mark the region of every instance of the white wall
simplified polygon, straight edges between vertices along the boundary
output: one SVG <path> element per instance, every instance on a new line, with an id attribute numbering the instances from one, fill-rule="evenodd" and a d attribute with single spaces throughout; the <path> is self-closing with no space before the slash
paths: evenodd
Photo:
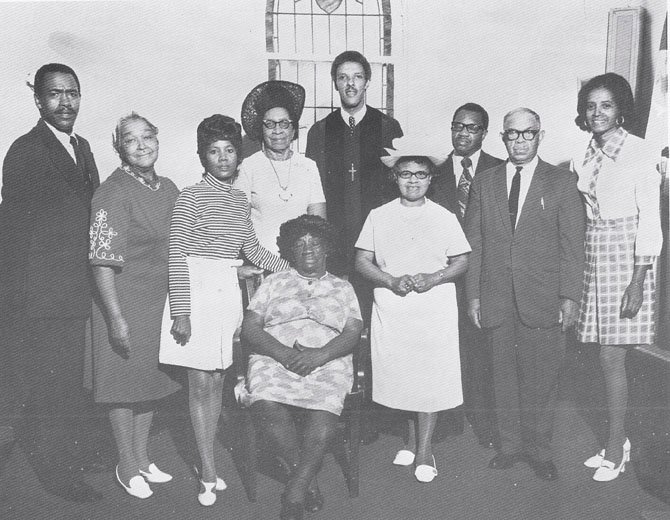
<path id="1" fill-rule="evenodd" d="M 76 130 L 90 140 L 103 178 L 119 163 L 111 148 L 111 135 L 117 118 L 133 109 L 147 117 L 160 128 L 161 153 L 157 167 L 160 174 L 172 177 L 180 187 L 197 181 L 201 168 L 196 155 L 195 128 L 203 118 L 217 112 L 239 117 L 241 102 L 251 87 L 267 78 L 264 25 L 265 0 L 191 0 L 187 2 L 149 1 L 119 2 L 0 2 L 0 100 L 0 154 L 3 158 L 13 139 L 29 130 L 39 118 L 29 89 L 24 85 L 27 75 L 51 60 L 72 65 L 82 82 L 83 98 Z M 580 81 L 604 71 L 608 9 L 622 5 L 623 0 L 564 0 L 553 2 L 530 0 L 393 0 L 396 114 L 406 132 L 431 133 L 449 146 L 448 124 L 454 108 L 465 101 L 477 101 L 491 113 L 491 128 L 484 147 L 498 155 L 505 155 L 498 136 L 504 112 L 523 104 L 539 111 L 548 134 L 539 152 L 549 161 L 559 162 L 568 159 L 570 141 L 580 134 L 572 122 Z M 665 11 L 664 0 L 631 0 L 627 4 L 645 6 L 654 62 Z"/>

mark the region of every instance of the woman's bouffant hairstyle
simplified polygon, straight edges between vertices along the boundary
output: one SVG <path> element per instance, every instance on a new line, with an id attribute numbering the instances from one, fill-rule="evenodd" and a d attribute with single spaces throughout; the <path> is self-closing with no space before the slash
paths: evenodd
<path id="1" fill-rule="evenodd" d="M 126 124 L 136 121 L 143 121 L 156 136 L 158 133 L 158 128 L 154 125 L 146 118 L 133 111 L 129 114 L 121 117 L 116 124 L 115 130 L 112 136 L 112 144 L 114 149 L 119 156 L 122 156 L 121 144 L 121 140 L 123 128 Z"/>
<path id="2" fill-rule="evenodd" d="M 231 117 L 219 114 L 215 114 L 204 119 L 197 127 L 197 153 L 204 168 L 205 166 L 205 151 L 209 145 L 220 140 L 229 141 L 236 150 L 238 158 L 238 164 L 242 162 L 242 144 L 241 125 Z"/>
<path id="3" fill-rule="evenodd" d="M 322 241 L 325 248 L 325 253 L 328 254 L 334 250 L 336 237 L 335 232 L 331 224 L 321 217 L 316 215 L 304 214 L 296 218 L 287 221 L 281 224 L 277 244 L 279 248 L 280 256 L 292 264 L 294 263 L 293 252 L 293 247 L 297 240 L 308 234 L 315 238 L 319 238 Z"/>
<path id="4" fill-rule="evenodd" d="M 585 131 L 590 131 L 586 118 L 587 100 L 590 93 L 594 90 L 599 88 L 603 88 L 609 91 L 613 95 L 613 100 L 619 109 L 623 121 L 618 124 L 628 130 L 634 125 L 635 119 L 634 99 L 631 88 L 627 80 L 619 75 L 611 72 L 596 76 L 591 79 L 582 86 L 578 94 L 577 112 L 578 114 L 575 120 L 576 125 L 581 129 Z"/>

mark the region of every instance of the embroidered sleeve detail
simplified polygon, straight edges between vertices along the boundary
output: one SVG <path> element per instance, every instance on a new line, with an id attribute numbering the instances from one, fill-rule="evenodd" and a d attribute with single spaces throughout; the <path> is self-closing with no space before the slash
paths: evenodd
<path id="1" fill-rule="evenodd" d="M 118 262 L 125 262 L 122 255 L 109 252 L 112 247 L 112 241 L 118 234 L 113 228 L 108 225 L 107 220 L 107 211 L 101 209 L 96 212 L 95 220 L 91 225 L 89 232 L 90 240 L 89 255 L 89 260 L 104 260 Z"/>

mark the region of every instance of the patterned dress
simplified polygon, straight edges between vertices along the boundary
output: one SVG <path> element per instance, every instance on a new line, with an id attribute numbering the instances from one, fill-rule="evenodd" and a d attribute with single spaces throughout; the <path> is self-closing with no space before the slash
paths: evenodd
<path id="1" fill-rule="evenodd" d="M 85 386 L 93 390 L 95 402 L 138 402 L 159 399 L 181 388 L 158 363 L 158 355 L 162 315 L 168 289 L 168 251 L 169 225 L 173 208 L 180 190 L 167 178 L 159 177 L 160 187 L 154 191 L 121 169 L 117 169 L 99 188 L 93 197 L 91 218 L 89 262 L 94 266 L 107 266 L 116 268 L 115 282 L 121 309 L 130 329 L 131 352 L 126 360 L 109 343 L 107 325 L 99 306 L 95 304 L 92 320 L 92 341 L 88 342 L 85 369 Z"/>
<path id="2" fill-rule="evenodd" d="M 589 143 L 583 160 L 577 153 L 571 167 L 578 175 L 578 187 L 586 202 L 587 224 L 585 244 L 586 260 L 583 291 L 577 329 L 577 339 L 581 342 L 592 342 L 604 345 L 654 344 L 656 324 L 656 267 L 662 244 L 659 204 L 660 176 L 655 168 L 654 151 L 641 139 L 620 128 L 601 148 L 593 138 Z M 620 318 L 622 296 L 631 281 L 635 265 L 649 265 L 643 287 L 643 302 L 636 316 L 632 318 Z"/>
<path id="3" fill-rule="evenodd" d="M 340 334 L 349 318 L 361 319 L 360 309 L 352 286 L 346 281 L 328 273 L 318 280 L 304 278 L 293 269 L 268 276 L 253 297 L 247 309 L 263 317 L 264 330 L 286 346 L 292 346 L 296 340 L 305 347 L 320 348 Z M 267 400 L 308 409 L 323 410 L 339 415 L 342 411 L 344 400 L 353 383 L 353 367 L 351 354 L 332 360 L 304 377 L 288 370 L 273 358 L 257 354 L 250 355 L 247 380 L 247 389 L 250 394 L 250 403 L 260 400 Z"/>

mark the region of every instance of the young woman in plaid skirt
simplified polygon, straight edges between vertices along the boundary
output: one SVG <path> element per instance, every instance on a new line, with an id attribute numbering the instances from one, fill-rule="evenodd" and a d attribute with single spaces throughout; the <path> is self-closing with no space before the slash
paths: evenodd
<path id="1" fill-rule="evenodd" d="M 656 260 L 662 245 L 659 203 L 660 176 L 655 167 L 655 154 L 644 141 L 628 132 L 634 117 L 633 96 L 628 82 L 618 74 L 608 73 L 593 78 L 582 87 L 578 95 L 576 125 L 592 134 L 585 153 L 581 152 L 572 160 L 572 168 L 578 175 L 578 187 L 586 204 L 587 220 L 584 285 L 576 336 L 581 343 L 599 343 L 601 365 L 604 373 L 609 417 L 609 437 L 606 447 L 583 463 L 588 467 L 595 468 L 594 481 L 611 481 L 623 472 L 630 457 L 630 443 L 625 433 L 624 424 L 628 398 L 625 358 L 627 349 L 636 345 L 654 343 L 656 318 L 655 280 Z"/>

